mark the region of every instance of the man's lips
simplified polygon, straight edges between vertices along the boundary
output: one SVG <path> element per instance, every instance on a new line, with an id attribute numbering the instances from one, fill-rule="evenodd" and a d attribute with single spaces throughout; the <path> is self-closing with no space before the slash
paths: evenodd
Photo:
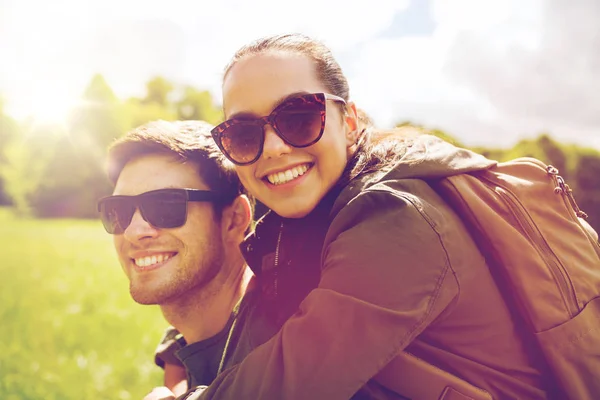
<path id="1" fill-rule="evenodd" d="M 178 253 L 174 252 L 156 252 L 149 254 L 143 254 L 135 255 L 132 259 L 133 263 L 138 267 L 142 268 L 146 268 L 154 266 L 165 262 L 173 257 Z"/>

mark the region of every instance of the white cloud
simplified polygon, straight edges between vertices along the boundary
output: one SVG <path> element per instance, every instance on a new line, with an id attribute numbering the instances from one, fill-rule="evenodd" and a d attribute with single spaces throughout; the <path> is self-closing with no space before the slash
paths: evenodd
<path id="1" fill-rule="evenodd" d="M 358 66 L 352 77 L 357 99 L 383 126 L 404 120 L 409 120 L 444 129 L 471 144 L 510 145 L 522 136 L 532 136 L 544 131 L 564 140 L 600 147 L 600 24 L 600 2 L 590 0 L 567 4 L 557 0 L 543 2 L 538 0 L 521 1 L 440 0 L 433 2 L 433 13 L 437 26 L 433 35 L 420 38 L 381 39 L 365 48 L 356 61 Z"/>
<path id="2" fill-rule="evenodd" d="M 561 1 L 547 0 L 539 14 L 542 18 L 538 27 L 538 47 L 525 46 L 516 38 L 503 48 L 489 47 L 484 39 L 476 35 L 463 34 L 456 43 L 448 60 L 447 71 L 451 77 L 476 91 L 484 98 L 493 103 L 498 112 L 497 123 L 505 125 L 507 130 L 517 124 L 528 128 L 527 134 L 546 130 L 565 140 L 600 145 L 600 76 L 600 24 L 600 4 L 594 0 L 583 0 L 567 4 Z M 477 54 L 477 59 L 468 58 L 473 54 Z"/>
<path id="3" fill-rule="evenodd" d="M 390 24 L 395 13 L 407 7 L 408 0 L 379 0 L 377 7 L 366 9 L 365 2 L 358 0 L 336 1 L 304 0 L 300 2 L 282 2 L 275 0 L 239 1 L 194 1 L 174 0 L 166 4 L 162 1 L 126 0 L 83 1 L 77 0 L 58 0 L 54 2 L 42 2 L 30 0 L 0 3 L 0 15 L 4 15 L 0 45 L 11 64 L 4 64 L 0 81 L 0 93 L 7 97 L 10 105 L 22 112 L 27 112 L 28 99 L 35 97 L 47 98 L 49 93 L 59 88 L 72 99 L 76 98 L 94 73 L 102 73 L 120 96 L 128 96 L 141 93 L 145 82 L 154 75 L 163 75 L 176 81 L 200 85 L 210 89 L 220 98 L 219 88 L 222 69 L 237 48 L 251 39 L 270 34 L 292 31 L 299 31 L 321 38 L 337 51 L 369 39 Z"/>
<path id="4" fill-rule="evenodd" d="M 282 2 L 274 0 L 259 0 L 251 2 L 227 2 L 228 6 L 209 16 L 205 16 L 191 27 L 193 40 L 190 44 L 186 65 L 185 80 L 195 82 L 211 88 L 220 99 L 220 83 L 222 70 L 237 49 L 251 40 L 268 35 L 286 32 L 301 32 L 321 39 L 337 53 L 350 50 L 359 43 L 370 39 L 389 26 L 396 12 L 405 9 L 408 5 L 408 0 L 380 0 L 376 8 L 366 10 L 364 1 L 358 0 L 338 1 L 305 0 L 298 2 Z"/>
<path id="5" fill-rule="evenodd" d="M 268 34 L 293 31 L 304 32 L 324 40 L 338 57 L 349 77 L 352 97 L 384 127 L 403 120 L 411 120 L 447 130 L 470 144 L 512 144 L 519 135 L 533 135 L 546 130 L 563 139 L 595 144 L 600 149 L 600 75 L 600 3 L 596 0 L 580 0 L 568 3 L 556 0 L 430 0 L 435 31 L 429 36 L 380 38 L 394 20 L 394 15 L 409 6 L 409 0 L 384 0 L 369 2 L 360 0 L 283 2 L 275 0 L 174 1 L 112 0 L 97 1 L 63 0 L 51 2 L 4 0 L 0 5 L 0 47 L 4 56 L 0 68 L 0 93 L 8 98 L 10 104 L 25 111 L 33 98 L 46 98 L 60 90 L 62 99 L 77 97 L 95 72 L 103 73 L 119 96 L 139 95 L 150 76 L 161 75 L 178 82 L 209 88 L 220 100 L 220 81 L 222 69 L 237 48 L 248 41 Z"/>

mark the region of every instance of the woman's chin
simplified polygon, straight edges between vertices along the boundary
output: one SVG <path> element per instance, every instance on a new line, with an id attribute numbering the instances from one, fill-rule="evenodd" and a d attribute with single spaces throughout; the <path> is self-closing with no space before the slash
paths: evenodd
<path id="1" fill-rule="evenodd" d="M 307 202 L 305 197 L 301 199 L 289 199 L 285 201 L 276 203 L 270 208 L 277 214 L 282 217 L 287 218 L 292 218 L 296 219 L 305 217 L 307 215 L 315 208 L 316 204 L 313 204 L 313 201 Z"/>

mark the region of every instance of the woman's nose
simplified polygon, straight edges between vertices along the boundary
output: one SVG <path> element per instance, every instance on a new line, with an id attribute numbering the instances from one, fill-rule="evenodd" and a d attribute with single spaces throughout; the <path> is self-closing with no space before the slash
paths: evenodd
<path id="1" fill-rule="evenodd" d="M 267 158 L 276 158 L 289 153 L 292 151 L 292 147 L 283 140 L 275 131 L 271 125 L 267 124 L 264 128 L 265 132 L 265 135 L 263 151 L 263 156 Z"/>

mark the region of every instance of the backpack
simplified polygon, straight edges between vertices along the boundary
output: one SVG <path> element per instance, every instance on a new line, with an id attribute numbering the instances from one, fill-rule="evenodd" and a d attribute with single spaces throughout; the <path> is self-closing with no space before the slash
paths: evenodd
<path id="1" fill-rule="evenodd" d="M 600 246 L 597 233 L 584 221 L 585 213 L 579 209 L 573 197 L 572 191 L 555 168 L 532 158 L 520 158 L 480 171 L 455 175 L 429 183 L 462 219 L 488 262 L 509 304 L 514 305 L 542 353 L 552 374 L 565 396 L 572 399 L 585 399 L 600 398 Z"/>

